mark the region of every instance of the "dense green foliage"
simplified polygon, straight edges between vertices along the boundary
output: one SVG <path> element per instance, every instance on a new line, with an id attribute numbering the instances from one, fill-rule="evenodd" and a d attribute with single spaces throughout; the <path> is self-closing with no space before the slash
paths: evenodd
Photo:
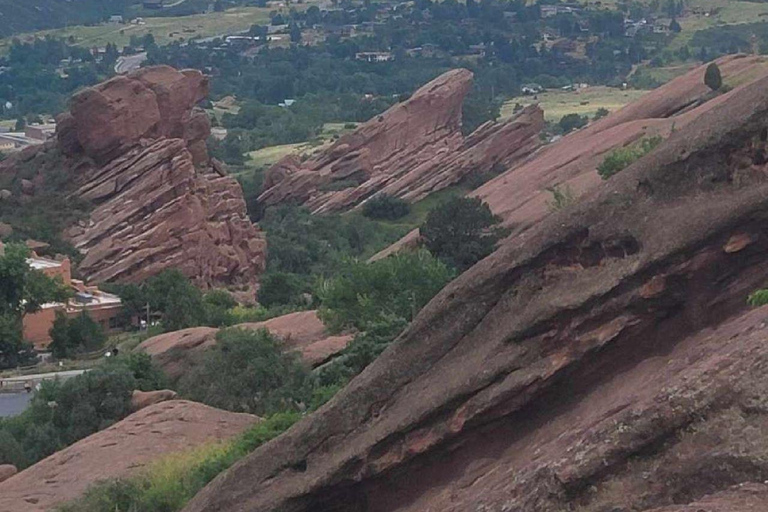
<path id="1" fill-rule="evenodd" d="M 496 227 L 501 220 L 492 213 L 489 207 L 478 198 L 455 197 L 430 212 L 420 231 L 425 247 L 439 259 L 461 271 L 465 270 L 493 252 L 504 232 Z"/>
<path id="2" fill-rule="evenodd" d="M 586 126 L 588 122 L 588 117 L 575 114 L 567 114 L 562 117 L 558 123 L 559 128 L 564 135 L 576 129 Z"/>
<path id="3" fill-rule="evenodd" d="M 0 464 L 8 463 L 24 468 L 61 449 L 91 434 L 108 426 L 129 414 L 131 393 L 135 389 L 154 389 L 162 383 L 162 377 L 152 366 L 147 355 L 133 354 L 114 358 L 82 375 L 63 381 L 45 381 L 32 399 L 30 406 L 19 416 L 0 420 Z"/>
<path id="4" fill-rule="evenodd" d="M 716 63 L 712 62 L 706 69 L 704 79 L 705 84 L 713 91 L 717 91 L 721 88 L 723 83 L 721 73 L 719 68 Z"/>
<path id="5" fill-rule="evenodd" d="M 64 358 L 71 357 L 80 352 L 94 351 L 102 347 L 107 337 L 100 325 L 91 318 L 87 313 L 83 312 L 77 317 L 70 319 L 62 312 L 57 312 L 55 320 L 50 331 L 51 341 L 49 348 L 56 358 Z"/>
<path id="6" fill-rule="evenodd" d="M 34 356 L 29 346 L 22 341 L 22 321 L 25 314 L 37 312 L 45 303 L 67 300 L 68 292 L 61 281 L 50 278 L 40 271 L 33 270 L 26 261 L 30 251 L 22 244 L 7 244 L 0 255 L 0 369 L 9 368 L 32 360 Z"/>
<path id="7" fill-rule="evenodd" d="M 322 284 L 317 293 L 322 304 L 318 315 L 328 327 L 335 331 L 352 328 L 364 331 L 377 324 L 401 319 L 409 322 L 428 301 L 454 277 L 454 271 L 425 251 L 403 253 L 370 263 L 350 261 L 338 275 Z"/>
<path id="8" fill-rule="evenodd" d="M 760 289 L 751 293 L 748 298 L 747 301 L 750 306 L 757 307 L 762 306 L 768 304 L 768 290 L 764 289 Z"/>
<path id="9" fill-rule="evenodd" d="M 212 406 L 233 411 L 263 415 L 298 408 L 298 404 L 306 402 L 309 385 L 309 374 L 295 353 L 284 352 L 280 342 L 264 330 L 255 331 L 234 328 L 219 331 L 216 345 L 202 354 L 198 363 L 181 378 L 180 388 L 184 396 Z"/>
<path id="10" fill-rule="evenodd" d="M 651 151 L 662 142 L 662 137 L 655 136 L 650 138 L 644 139 L 639 144 L 631 146 L 616 149 L 611 151 L 598 166 L 597 171 L 601 178 L 605 180 L 611 177 L 626 168 L 637 160 Z"/>
<path id="11" fill-rule="evenodd" d="M 383 220 L 396 220 L 402 218 L 410 213 L 410 205 L 405 201 L 399 198 L 382 194 L 374 197 L 364 203 L 362 210 L 364 216 L 372 219 Z"/>

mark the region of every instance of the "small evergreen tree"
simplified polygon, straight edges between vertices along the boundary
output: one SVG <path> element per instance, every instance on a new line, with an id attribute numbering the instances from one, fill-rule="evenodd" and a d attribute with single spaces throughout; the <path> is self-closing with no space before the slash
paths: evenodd
<path id="1" fill-rule="evenodd" d="M 722 86 L 722 78 L 720 70 L 716 63 L 713 62 L 707 67 L 704 78 L 704 83 L 713 91 L 718 91 Z"/>

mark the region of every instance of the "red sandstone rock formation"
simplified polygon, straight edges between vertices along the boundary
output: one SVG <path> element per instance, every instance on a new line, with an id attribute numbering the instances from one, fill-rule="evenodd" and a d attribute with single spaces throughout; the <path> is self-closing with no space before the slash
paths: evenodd
<path id="1" fill-rule="evenodd" d="M 87 201 L 93 207 L 89 217 L 67 231 L 67 237 L 85 255 L 77 270 L 89 281 L 139 282 L 168 268 L 178 268 L 202 286 L 253 283 L 265 264 L 265 240 L 262 233 L 249 221 L 239 183 L 214 169 L 221 167 L 209 159 L 205 144 L 211 129 L 206 114 L 195 107 L 208 93 L 207 77 L 194 70 L 179 71 L 166 66 L 156 66 L 115 78 L 73 96 L 70 112 L 59 117 L 56 145 L 47 144 L 3 162 L 0 172 L 13 172 L 16 165 L 55 160 L 55 166 L 66 168 L 71 176 L 71 199 Z M 45 169 L 37 171 L 41 182 L 45 180 Z"/>
<path id="2" fill-rule="evenodd" d="M 299 352 L 304 360 L 312 366 L 318 366 L 345 348 L 352 339 L 351 335 L 332 336 L 327 333 L 325 327 L 318 317 L 316 311 L 302 311 L 285 315 L 261 322 L 240 324 L 233 327 L 253 330 L 266 329 L 283 341 L 286 350 Z M 218 329 L 206 327 L 196 327 L 163 334 L 147 339 L 138 346 L 136 350 L 150 355 L 154 360 L 172 380 L 180 378 L 195 361 L 195 356 L 215 344 Z"/>
<path id="3" fill-rule="evenodd" d="M 149 406 L 106 429 L 90 436 L 28 468 L 0 484 L 0 512 L 42 512 L 52 510 L 58 505 L 77 498 L 91 485 L 99 481 L 134 475 L 165 454 L 186 451 L 206 443 L 224 440 L 239 434 L 259 419 L 253 415 L 227 412 L 189 401 L 175 400 Z"/>
<path id="4" fill-rule="evenodd" d="M 518 236 L 552 213 L 550 187 L 557 186 L 562 190 L 569 189 L 576 198 L 600 186 L 603 182 L 596 172 L 597 167 L 611 150 L 629 145 L 643 138 L 658 135 L 667 137 L 670 133 L 698 120 L 702 115 L 740 93 L 740 89 L 766 75 L 768 68 L 761 57 L 727 56 L 717 61 L 725 79 L 744 84 L 728 93 L 707 101 L 712 91 L 702 82 L 706 66 L 702 66 L 656 89 L 637 101 L 589 126 L 540 149 L 530 158 L 518 161 L 509 166 L 507 171 L 469 194 L 485 201 L 495 214 L 501 217 L 514 236 Z M 403 248 L 418 244 L 418 232 L 414 231 L 396 244 L 377 255 L 375 260 Z"/>
<path id="5" fill-rule="evenodd" d="M 695 512 L 767 510 L 768 441 L 768 307 L 751 310 L 745 303 L 748 293 L 768 283 L 768 169 L 764 136 L 768 114 L 768 77 L 721 99 L 695 122 L 676 130 L 656 150 L 582 197 L 579 203 L 538 223 L 519 238 L 508 238 L 498 250 L 453 281 L 426 306 L 403 335 L 329 403 L 213 481 L 185 508 L 185 512 L 331 512 L 445 511 L 594 512 L 618 511 Z"/>
<path id="6" fill-rule="evenodd" d="M 172 390 L 165 389 L 165 390 L 146 391 L 134 390 L 132 394 L 130 406 L 132 411 L 137 411 L 158 403 L 171 400 L 178 398 L 178 394 Z"/>
<path id="7" fill-rule="evenodd" d="M 505 123 L 489 123 L 482 126 L 466 139 L 461 134 L 461 109 L 463 100 L 471 85 L 472 74 L 463 68 L 445 73 L 416 91 L 410 99 L 393 107 L 362 125 L 354 132 L 342 137 L 326 151 L 302 164 L 295 156 L 286 157 L 271 168 L 265 178 L 265 190 L 258 200 L 261 204 L 272 205 L 291 200 L 304 203 L 315 213 L 349 210 L 378 193 L 400 197 L 413 202 L 460 181 L 471 173 L 484 173 L 499 167 L 506 168 L 534 151 L 539 145 L 538 135 L 544 124 L 542 113 L 537 107 L 528 108 L 517 117 Z"/>

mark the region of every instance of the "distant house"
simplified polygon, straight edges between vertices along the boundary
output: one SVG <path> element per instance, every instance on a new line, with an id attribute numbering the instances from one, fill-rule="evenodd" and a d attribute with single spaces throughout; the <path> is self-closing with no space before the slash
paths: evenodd
<path id="1" fill-rule="evenodd" d="M 558 7 L 555 5 L 541 5 L 540 8 L 540 14 L 542 18 L 547 18 L 556 16 L 558 13 Z"/>
<path id="2" fill-rule="evenodd" d="M 49 332 L 58 312 L 62 313 L 71 319 L 84 313 L 88 315 L 102 327 L 106 333 L 119 329 L 119 317 L 123 310 L 123 304 L 118 296 L 104 292 L 93 286 L 87 286 L 81 281 L 71 278 L 71 264 L 69 259 L 56 260 L 39 257 L 33 252 L 31 257 L 27 259 L 27 263 L 31 268 L 42 272 L 50 277 L 61 279 L 63 284 L 72 288 L 73 297 L 65 303 L 51 303 L 43 305 L 42 309 L 35 313 L 25 315 L 23 319 L 23 331 L 24 339 L 30 342 L 39 350 L 45 350 L 51 341 Z M 0 254 L 3 248 L 0 241 Z"/>
<path id="3" fill-rule="evenodd" d="M 108 18 L 109 23 L 113 23 L 120 24 L 124 23 L 124 21 L 123 16 L 119 15 L 113 15 Z"/>
<path id="4" fill-rule="evenodd" d="M 532 95 L 540 93 L 544 91 L 544 89 L 541 85 L 534 83 L 530 83 L 528 84 L 524 84 L 521 88 L 522 94 L 527 95 Z"/>
<path id="5" fill-rule="evenodd" d="M 50 124 L 30 125 L 26 125 L 24 134 L 27 138 L 36 140 L 41 141 L 45 141 L 52 138 L 55 134 L 56 128 L 56 123 L 48 123 Z"/>
<path id="6" fill-rule="evenodd" d="M 285 99 L 284 101 L 279 103 L 278 106 L 285 108 L 292 106 L 295 102 L 297 100 L 293 99 Z"/>
<path id="7" fill-rule="evenodd" d="M 364 61 L 373 63 L 376 62 L 385 62 L 394 60 L 394 55 L 390 52 L 360 52 L 355 54 L 355 59 L 359 61 Z"/>
<path id="8" fill-rule="evenodd" d="M 163 0 L 143 0 L 142 4 L 145 9 L 161 9 L 163 6 Z"/>

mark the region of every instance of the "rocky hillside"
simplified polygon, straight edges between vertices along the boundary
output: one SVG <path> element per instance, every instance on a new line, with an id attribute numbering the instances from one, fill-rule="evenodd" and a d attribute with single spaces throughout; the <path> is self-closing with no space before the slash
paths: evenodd
<path id="1" fill-rule="evenodd" d="M 242 432 L 259 419 L 255 416 L 224 411 L 189 401 L 173 400 L 148 406 L 107 429 L 90 436 L 32 466 L 0 484 L 0 512 L 42 512 L 78 497 L 92 484 L 102 480 L 129 476 L 135 474 L 165 454 L 187 451 L 203 444 L 228 439 Z"/>
<path id="2" fill-rule="evenodd" d="M 399 340 L 325 406 L 215 480 L 186 507 L 186 512 L 457 511 L 593 512 L 620 511 L 751 511 L 768 509 L 766 438 L 768 427 L 768 357 L 766 309 L 748 310 L 746 295 L 768 282 L 768 170 L 765 163 L 768 107 L 768 77 L 712 100 L 694 123 L 680 124 L 656 150 L 579 199 L 578 203 L 533 225 L 523 236 L 509 239 L 493 254 L 452 282 L 423 310 Z"/>
<path id="3" fill-rule="evenodd" d="M 48 177 L 63 170 L 67 175 L 67 192 L 69 201 L 90 205 L 88 218 L 67 229 L 66 236 L 84 256 L 78 267 L 79 272 L 89 280 L 131 282 L 140 281 L 168 268 L 178 268 L 202 286 L 251 283 L 264 268 L 266 244 L 263 234 L 249 221 L 239 184 L 226 174 L 222 164 L 209 158 L 205 144 L 210 132 L 208 117 L 195 106 L 208 95 L 208 81 L 199 71 L 178 71 L 165 65 L 140 70 L 130 75 L 117 77 L 73 96 L 70 112 L 59 117 L 56 141 L 24 152 L 0 164 L 0 174 L 24 175 L 29 186 L 22 193 L 34 196 L 36 188 L 45 188 Z"/>
<path id="4" fill-rule="evenodd" d="M 398 104 L 341 138 L 326 150 L 303 163 L 291 155 L 274 165 L 267 173 L 259 203 L 268 206 L 290 201 L 302 203 L 315 213 L 346 211 L 379 194 L 399 197 L 412 202 L 460 181 L 472 173 L 482 174 L 498 169 L 504 169 L 533 152 L 539 145 L 538 135 L 544 124 L 542 112 L 536 107 L 526 109 L 513 119 L 502 123 L 486 123 L 465 139 L 461 133 L 462 103 L 472 84 L 472 72 L 462 69 L 447 72 L 420 88 L 407 101 Z"/>
<path id="5" fill-rule="evenodd" d="M 556 187 L 562 192 L 568 192 L 575 200 L 600 186 L 603 181 L 594 170 L 612 150 L 628 146 L 642 139 L 657 136 L 668 137 L 670 133 L 698 121 L 700 117 L 738 93 L 739 88 L 715 98 L 703 81 L 706 64 L 652 91 L 637 101 L 586 127 L 542 148 L 529 158 L 509 166 L 506 171 L 469 194 L 485 201 L 495 214 L 501 217 L 505 226 L 509 227 L 513 236 L 518 236 L 553 212 L 551 187 Z M 764 58 L 732 54 L 717 61 L 725 81 L 744 86 L 768 75 L 768 66 Z M 382 252 L 382 256 L 417 242 L 418 232 L 414 231 L 392 247 Z"/>
<path id="6" fill-rule="evenodd" d="M 261 322 L 238 324 L 235 328 L 251 330 L 265 329 L 282 341 L 286 350 L 300 353 L 304 361 L 313 366 L 320 365 L 345 348 L 352 339 L 352 334 L 330 335 L 318 317 L 316 311 L 300 311 L 277 317 Z M 197 358 L 201 352 L 216 344 L 216 335 L 220 329 L 208 327 L 195 327 L 187 329 L 161 334 L 145 340 L 137 347 L 135 351 L 148 354 L 172 381 L 176 381 L 193 365 L 197 364 Z"/>

